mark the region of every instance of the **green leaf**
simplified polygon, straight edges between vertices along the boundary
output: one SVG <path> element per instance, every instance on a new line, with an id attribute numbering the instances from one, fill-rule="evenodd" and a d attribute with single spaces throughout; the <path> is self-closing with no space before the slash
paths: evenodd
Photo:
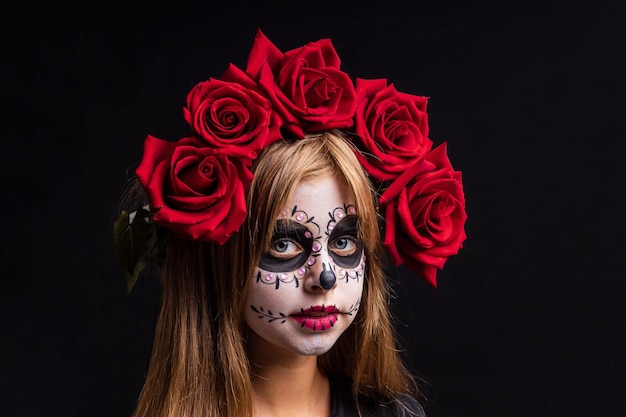
<path id="1" fill-rule="evenodd" d="M 113 251 L 124 269 L 127 283 L 128 294 L 131 292 L 141 273 L 150 261 L 155 261 L 158 266 L 162 266 L 164 257 L 166 242 L 170 232 L 156 224 L 153 219 L 153 215 L 147 206 L 132 213 L 122 211 L 113 228 Z"/>
<path id="2" fill-rule="evenodd" d="M 133 273 L 131 275 L 127 270 L 125 274 L 127 286 L 127 292 L 129 293 L 131 292 L 139 277 L 140 272 L 145 268 L 146 264 L 145 260 L 141 259 L 135 266 Z"/>
<path id="3" fill-rule="evenodd" d="M 124 270 L 126 275 L 128 291 L 130 292 L 137 280 L 140 273 L 146 266 L 146 257 L 150 248 L 148 238 L 154 225 L 149 220 L 150 213 L 146 209 L 141 209 L 136 212 L 132 221 L 129 213 L 124 210 L 114 224 L 113 231 L 114 236 L 113 241 L 113 251 Z"/>

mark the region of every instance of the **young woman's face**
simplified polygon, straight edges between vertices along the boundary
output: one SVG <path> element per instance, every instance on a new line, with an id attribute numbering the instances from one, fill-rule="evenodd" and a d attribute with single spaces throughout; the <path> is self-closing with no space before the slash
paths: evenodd
<path id="1" fill-rule="evenodd" d="M 248 325 L 262 343 L 276 353 L 283 351 L 305 355 L 320 355 L 329 350 L 354 319 L 360 305 L 363 288 L 365 261 L 363 244 L 357 237 L 358 215 L 353 198 L 341 183 L 331 176 L 325 175 L 301 182 L 277 220 L 270 246 L 263 255 L 255 271 L 247 299 L 245 318 Z"/>

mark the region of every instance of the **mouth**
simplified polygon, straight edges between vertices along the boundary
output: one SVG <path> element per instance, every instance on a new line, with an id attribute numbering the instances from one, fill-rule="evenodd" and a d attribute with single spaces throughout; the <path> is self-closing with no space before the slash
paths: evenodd
<path id="1" fill-rule="evenodd" d="M 289 316 L 296 321 L 302 328 L 307 328 L 314 331 L 325 331 L 330 329 L 334 326 L 338 319 L 338 315 L 342 312 L 334 306 L 328 306 L 322 305 L 320 306 L 312 306 L 306 309 L 301 309 L 299 313 L 293 314 Z"/>

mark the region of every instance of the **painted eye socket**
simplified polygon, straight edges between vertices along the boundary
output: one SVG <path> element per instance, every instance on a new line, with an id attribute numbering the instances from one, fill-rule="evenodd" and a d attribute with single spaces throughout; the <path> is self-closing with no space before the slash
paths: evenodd
<path id="1" fill-rule="evenodd" d="M 293 220 L 278 219 L 267 251 L 261 255 L 259 262 L 259 267 L 265 271 L 282 272 L 287 272 L 294 271 L 301 267 L 307 260 L 312 250 L 313 239 L 308 227 Z"/>
<path id="2" fill-rule="evenodd" d="M 267 252 L 273 257 L 281 259 L 288 259 L 298 255 L 303 252 L 303 248 L 297 243 L 289 239 L 282 239 L 271 242 L 269 251 Z"/>
<path id="3" fill-rule="evenodd" d="M 346 257 L 354 254 L 358 249 L 357 241 L 356 243 L 352 237 L 342 236 L 335 239 L 330 243 L 329 248 L 335 254 L 342 257 Z"/>

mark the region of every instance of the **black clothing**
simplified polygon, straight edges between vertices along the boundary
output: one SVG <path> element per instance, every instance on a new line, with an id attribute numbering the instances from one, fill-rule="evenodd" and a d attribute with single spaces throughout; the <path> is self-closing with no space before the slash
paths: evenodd
<path id="1" fill-rule="evenodd" d="M 380 404 L 368 397 L 362 396 L 358 399 L 361 407 L 362 417 L 426 417 L 422 407 L 415 399 L 407 395 L 403 395 L 400 399 L 389 404 Z M 332 406 L 331 417 L 359 417 L 355 402 L 352 395 L 350 381 L 345 379 L 334 379 L 330 378 L 331 392 L 331 398 Z"/>

